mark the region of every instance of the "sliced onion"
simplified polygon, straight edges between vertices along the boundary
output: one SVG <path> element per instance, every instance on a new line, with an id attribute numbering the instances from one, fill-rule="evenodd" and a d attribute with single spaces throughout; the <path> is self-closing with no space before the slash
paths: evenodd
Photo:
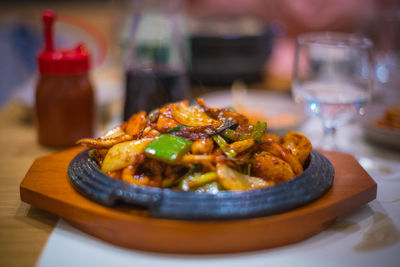
<path id="1" fill-rule="evenodd" d="M 120 143 L 119 143 L 110 148 L 107 153 L 104 159 L 103 163 L 101 167 L 101 171 L 105 173 L 111 171 L 122 169 L 130 165 L 134 164 L 136 160 L 138 155 L 144 153 L 146 146 L 155 138 L 147 138 Z"/>
<path id="2" fill-rule="evenodd" d="M 235 170 L 222 163 L 217 163 L 217 172 L 219 181 L 223 186 L 225 188 L 232 191 L 237 191 L 261 188 L 273 185 L 273 182 L 268 182 L 260 178 L 246 175 Z"/>
<path id="3" fill-rule="evenodd" d="M 219 180 L 224 187 L 229 190 L 235 191 L 242 190 L 246 190 L 251 188 L 251 185 L 248 179 L 248 176 L 236 171 L 221 163 L 217 163 L 217 172 Z"/>
<path id="4" fill-rule="evenodd" d="M 186 106 L 181 102 L 179 103 L 171 104 L 173 118 L 178 122 L 183 125 L 196 127 L 197 126 L 204 126 L 211 125 L 217 128 L 222 124 L 222 121 L 215 120 L 210 117 L 200 108 L 193 106 Z"/>

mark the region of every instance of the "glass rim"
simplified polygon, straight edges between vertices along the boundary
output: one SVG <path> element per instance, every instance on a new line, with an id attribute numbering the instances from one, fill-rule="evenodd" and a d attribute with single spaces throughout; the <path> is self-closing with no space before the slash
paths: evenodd
<path id="1" fill-rule="evenodd" d="M 369 39 L 359 34 L 349 33 L 336 32 L 332 32 L 326 31 L 328 32 L 312 32 L 301 34 L 297 37 L 298 44 L 303 45 L 315 45 L 335 47 L 348 48 L 363 48 L 367 49 L 373 47 L 373 42 Z"/>

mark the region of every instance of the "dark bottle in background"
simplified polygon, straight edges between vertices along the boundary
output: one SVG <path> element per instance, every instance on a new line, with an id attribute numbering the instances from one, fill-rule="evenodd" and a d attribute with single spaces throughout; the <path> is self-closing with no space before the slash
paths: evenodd
<path id="1" fill-rule="evenodd" d="M 158 71 L 138 69 L 140 70 L 131 70 L 126 73 L 126 86 L 124 112 L 124 120 L 128 120 L 131 115 L 143 110 L 148 112 L 169 102 L 175 102 L 184 99 L 188 97 L 187 86 L 187 76 L 183 71 L 165 70 L 156 70 Z"/>
<path id="2" fill-rule="evenodd" d="M 148 112 L 165 104 L 189 98 L 190 94 L 188 90 L 188 81 L 185 65 L 186 44 L 182 33 L 183 19 L 179 16 L 180 0 L 152 0 L 150 1 L 134 1 L 132 20 L 132 25 L 129 48 L 126 54 L 125 71 L 125 98 L 123 119 L 126 120 L 133 114 L 139 111 L 144 110 Z"/>

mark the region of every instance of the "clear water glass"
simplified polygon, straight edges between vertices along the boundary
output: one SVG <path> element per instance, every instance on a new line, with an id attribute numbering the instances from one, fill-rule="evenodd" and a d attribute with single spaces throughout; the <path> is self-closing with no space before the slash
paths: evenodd
<path id="1" fill-rule="evenodd" d="M 363 114 L 365 106 L 371 100 L 374 73 L 373 64 L 372 43 L 369 39 L 353 34 L 329 32 L 305 33 L 298 37 L 296 49 L 292 82 L 292 93 L 295 101 L 304 105 L 305 110 L 308 115 L 317 117 L 321 120 L 324 133 L 321 142 L 316 145 L 325 149 L 337 150 L 335 139 L 335 134 L 337 127 L 347 122 L 355 116 Z"/>

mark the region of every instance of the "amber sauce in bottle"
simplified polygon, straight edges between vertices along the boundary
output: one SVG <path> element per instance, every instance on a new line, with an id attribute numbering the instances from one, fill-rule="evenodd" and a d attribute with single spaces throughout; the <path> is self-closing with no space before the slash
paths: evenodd
<path id="1" fill-rule="evenodd" d="M 36 108 L 39 143 L 42 145 L 54 147 L 65 147 L 74 145 L 78 139 L 93 136 L 94 130 L 94 92 L 88 78 L 87 74 L 77 74 L 73 75 L 69 74 L 43 74 L 39 79 L 36 92 Z"/>
<path id="2" fill-rule="evenodd" d="M 38 140 L 41 145 L 58 148 L 72 146 L 81 138 L 94 136 L 94 120 L 95 114 L 94 91 L 89 80 L 88 74 L 89 68 L 89 54 L 83 45 L 78 45 L 75 49 L 69 50 L 57 51 L 53 48 L 52 25 L 55 19 L 55 13 L 50 10 L 46 10 L 43 15 L 43 20 L 45 24 L 45 49 L 38 56 L 40 76 L 36 88 L 36 117 L 38 133 Z"/>

